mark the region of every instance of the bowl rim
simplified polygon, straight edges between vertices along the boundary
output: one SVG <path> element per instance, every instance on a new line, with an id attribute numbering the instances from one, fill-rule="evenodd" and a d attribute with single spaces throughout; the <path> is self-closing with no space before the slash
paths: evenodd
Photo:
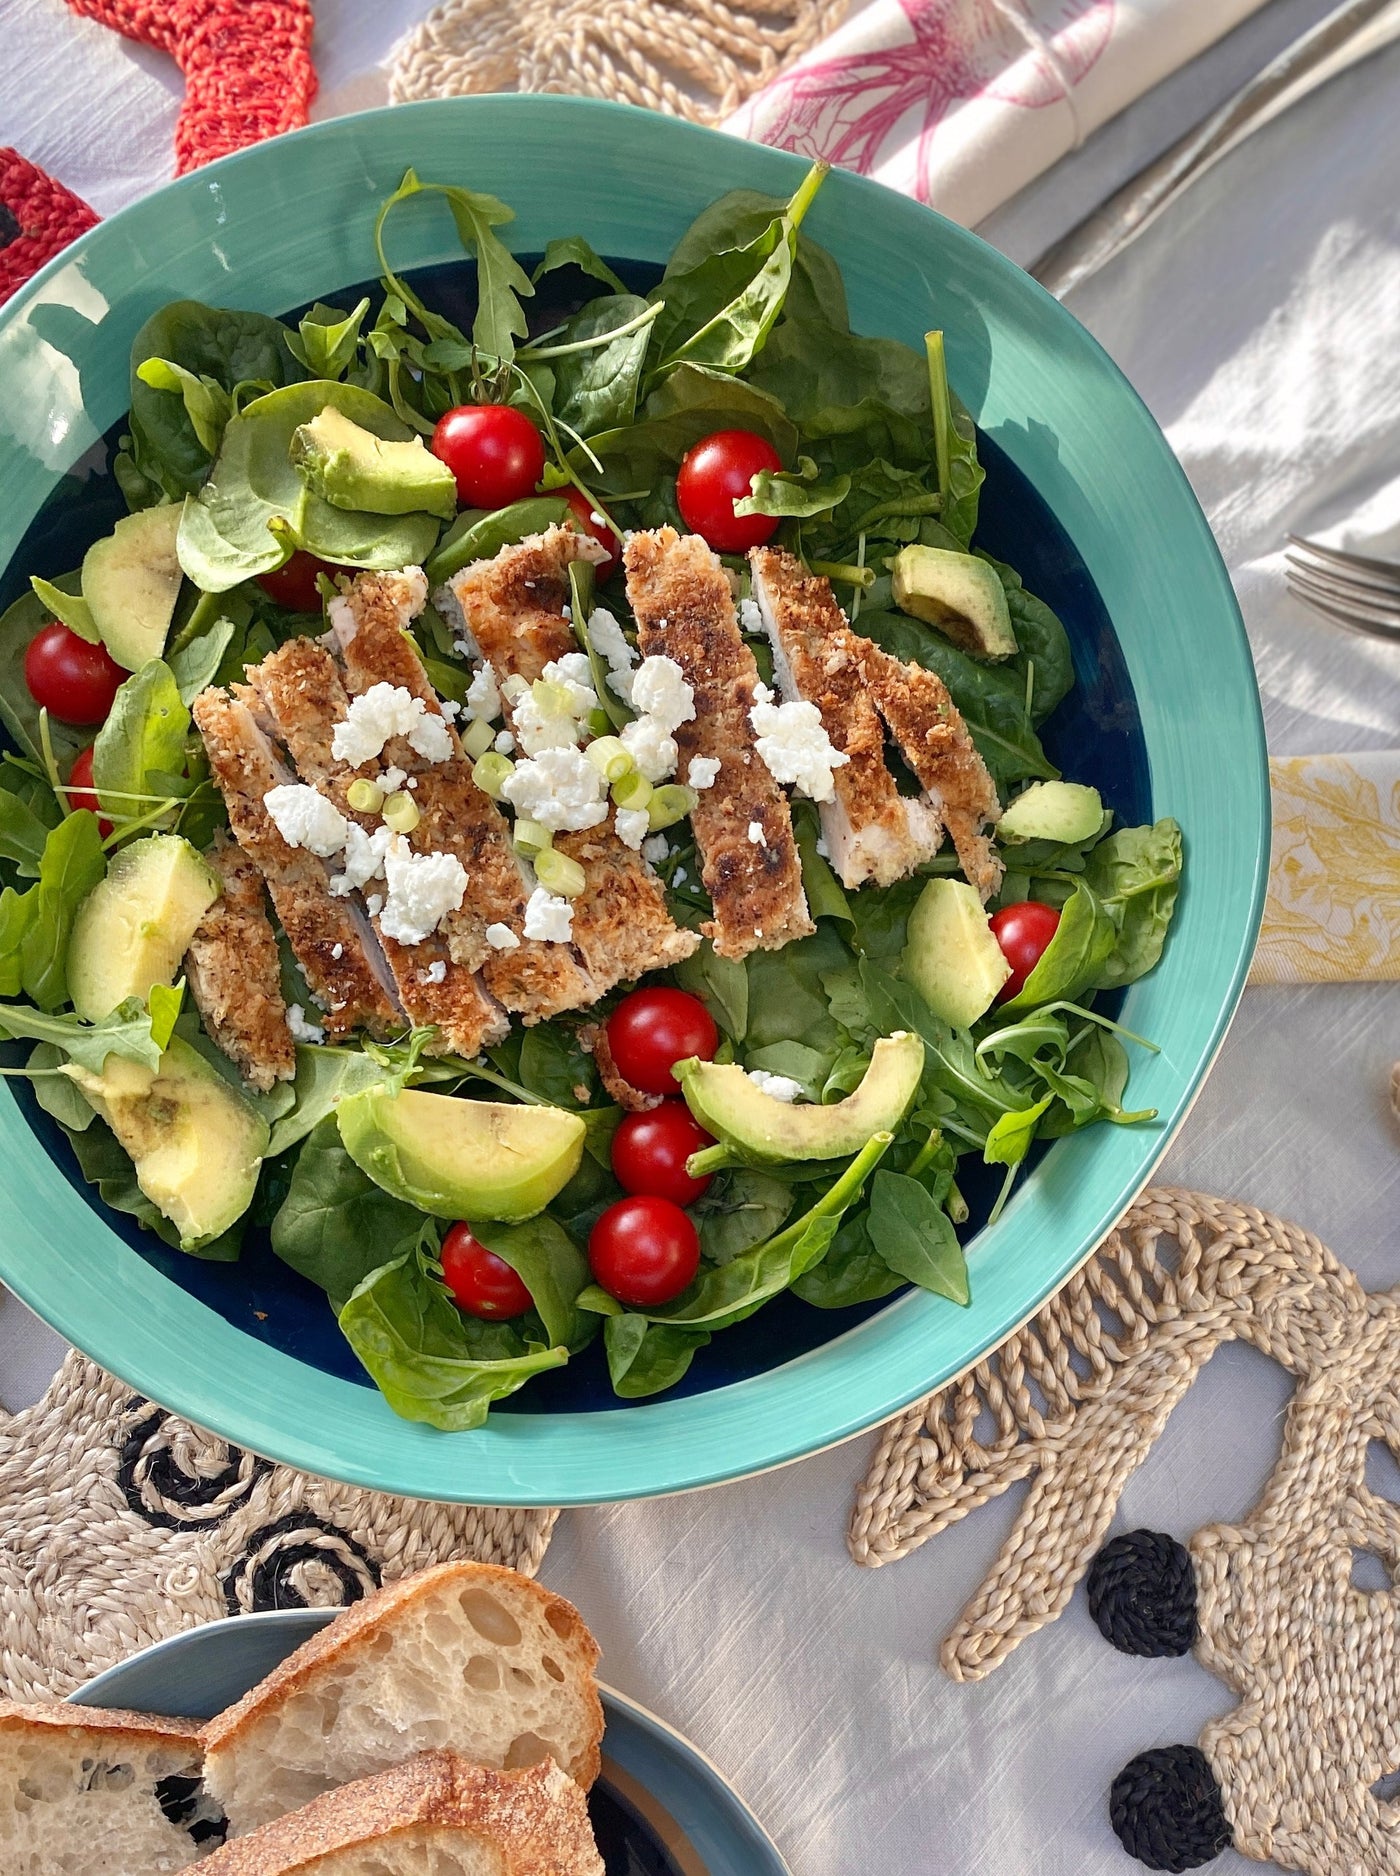
<path id="1" fill-rule="evenodd" d="M 1210 1010 L 1188 1039 L 1189 1069 L 1157 1056 L 1142 1075 L 1168 1092 L 1157 1127 L 1125 1149 L 1121 1138 L 1096 1142 L 1101 1171 L 1079 1190 L 1083 1137 L 1059 1141 L 977 1245 L 985 1253 L 1053 1235 L 1073 1248 L 1044 1252 L 1033 1282 L 1005 1283 L 1005 1256 L 979 1280 L 961 1332 L 950 1334 L 947 1304 L 919 1291 L 903 1294 L 865 1322 L 762 1374 L 694 1396 L 579 1414 L 494 1413 L 485 1428 L 453 1436 L 397 1419 L 373 1390 L 328 1374 L 248 1335 L 172 1283 L 114 1235 L 59 1173 L 6 1089 L 0 1099 L 0 1139 L 13 1173 L 0 1194 L 0 1275 L 31 1308 L 126 1383 L 236 1444 L 304 1471 L 406 1496 L 501 1506 L 583 1504 L 662 1495 L 751 1475 L 828 1448 L 880 1422 L 974 1365 L 1034 1314 L 1092 1253 L 1144 1186 L 1183 1121 L 1220 1046 L 1243 989 L 1263 909 L 1269 849 L 1268 767 L 1260 700 L 1242 619 L 1218 549 L 1188 481 L 1144 403 L 1098 343 L 1043 288 L 975 234 L 867 178 L 835 170 L 810 216 L 816 232 L 833 195 L 935 239 L 1054 339 L 1057 359 L 1100 393 L 1121 447 L 1135 446 L 1134 468 L 1170 506 L 1174 548 L 1195 598 L 1180 607 L 1182 635 L 1215 659 L 1214 682 L 1193 706 L 1210 713 L 1229 691 L 1234 827 L 1212 837 L 1233 839 L 1242 874 L 1230 878 L 1232 924 L 1192 938 L 1195 967 L 1208 981 Z M 423 101 L 330 120 L 233 154 L 117 211 L 48 263 L 0 309 L 0 338 L 76 265 L 83 275 L 164 207 L 220 192 L 236 176 L 338 150 L 398 169 L 396 150 L 428 125 L 524 135 L 553 118 L 577 137 L 616 136 L 673 163 L 693 151 L 700 206 L 716 194 L 705 171 L 744 170 L 742 186 L 791 188 L 807 159 L 629 106 L 572 97 L 510 95 Z M 1162 700 L 1143 691 L 1144 641 L 1124 638 L 1101 569 L 1049 495 L 1102 594 L 1137 691 L 1157 807 L 1162 807 L 1159 761 L 1188 789 L 1190 770 Z M 1129 990 L 1123 1022 L 1144 1031 L 1135 1009 L 1145 1003 L 1175 1030 L 1187 1021 L 1179 1006 L 1191 998 L 1179 918 L 1161 969 Z M 115 1260 L 132 1307 L 113 1309 L 109 1290 L 84 1269 L 55 1283 L 50 1232 L 94 1241 Z M 983 421 L 997 388 L 996 361 L 978 418 L 1045 495 L 1027 456 Z M 43 1223 L 16 1199 L 16 1177 L 23 1179 Z M 411 268 L 446 255 L 424 251 L 398 263 Z M 1050 412 L 1061 389 L 1053 374 L 1045 383 Z M 1020 403 L 1003 420 L 1035 413 Z"/>

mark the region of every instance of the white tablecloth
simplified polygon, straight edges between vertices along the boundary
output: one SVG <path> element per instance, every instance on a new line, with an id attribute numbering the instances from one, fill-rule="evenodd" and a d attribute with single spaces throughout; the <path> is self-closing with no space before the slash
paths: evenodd
<path id="1" fill-rule="evenodd" d="M 867 1437 L 773 1476 L 680 1499 L 566 1514 L 544 1568 L 548 1582 L 577 1600 L 602 1639 L 607 1677 L 689 1734 L 730 1776 L 766 1822 L 798 1875 L 1125 1876 L 1131 1869 L 1106 1823 L 1106 1787 L 1126 1759 L 1149 1745 L 1187 1740 L 1232 1697 L 1192 1661 L 1134 1663 L 1100 1641 L 1080 1598 L 981 1686 L 955 1687 L 935 1667 L 935 1642 L 990 1560 L 1014 1513 L 1013 1493 L 898 1565 L 867 1573 L 848 1561 L 842 1537 L 851 1494 L 871 1449 Z M 1400 733 L 1400 648 L 1357 639 L 1314 620 L 1284 596 L 1278 549 L 1284 529 L 1317 530 L 1364 508 L 1391 515 L 1400 455 L 1400 195 L 1400 50 L 1391 50 L 1268 130 L 1071 302 L 1141 390 L 1186 466 L 1232 568 L 1254 644 L 1272 747 L 1280 754 L 1393 745 Z M 1396 1282 L 1400 1144 L 1387 1104 L 1388 1069 L 1400 1050 L 1395 994 L 1381 986 L 1250 991 L 1220 1060 L 1164 1169 L 1164 1177 L 1283 1212 L 1316 1231 L 1375 1288 Z M 72 18 L 57 0 L 0 0 L 0 134 L 107 213 L 165 178 L 178 79 L 165 60 Z M 1272 1466 L 1287 1378 L 1253 1351 L 1229 1346 L 1209 1366 L 1124 1498 L 1120 1525 L 1149 1524 L 1185 1537 L 1197 1524 L 1243 1511 Z M 1226 42 L 1168 81 L 1008 207 L 984 231 L 1016 258 L 1028 258 L 1326 9 L 1326 0 L 1276 0 Z M 383 101 L 378 62 L 420 9 L 414 0 L 318 0 L 319 117 Z M 0 1398 L 11 1409 L 37 1397 L 62 1345 L 11 1299 L 0 1298 Z M 1223 1875 L 1253 1867 L 1231 1853 L 1214 1866 Z"/>

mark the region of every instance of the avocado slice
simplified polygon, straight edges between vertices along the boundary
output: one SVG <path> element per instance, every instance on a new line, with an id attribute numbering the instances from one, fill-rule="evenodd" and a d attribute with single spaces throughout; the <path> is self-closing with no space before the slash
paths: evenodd
<path id="1" fill-rule="evenodd" d="M 186 1042 L 176 1037 L 167 1047 L 157 1072 L 114 1054 L 107 1057 L 100 1075 L 71 1063 L 66 1071 L 133 1160 L 139 1188 L 179 1230 L 181 1249 L 196 1251 L 234 1225 L 251 1203 L 270 1133 L 265 1121 L 234 1086 Z"/>
<path id="2" fill-rule="evenodd" d="M 89 548 L 82 565 L 81 587 L 95 626 L 112 659 L 131 672 L 162 654 L 183 575 L 176 553 L 176 538 L 183 509 L 176 503 L 140 510 L 117 522 L 114 532 Z"/>
<path id="3" fill-rule="evenodd" d="M 1011 973 L 976 889 L 964 882 L 947 878 L 930 879 L 910 914 L 900 971 L 940 1020 L 964 1029 L 984 1014 Z"/>
<path id="4" fill-rule="evenodd" d="M 707 1131 L 755 1161 L 771 1163 L 842 1158 L 858 1152 L 877 1133 L 895 1130 L 918 1089 L 925 1049 L 919 1035 L 901 1031 L 876 1042 L 865 1076 L 852 1094 L 830 1105 L 790 1105 L 760 1090 L 738 1065 L 707 1062 L 692 1057 L 673 1068 L 692 1114 Z"/>
<path id="5" fill-rule="evenodd" d="M 341 1141 L 356 1164 L 386 1191 L 423 1211 L 448 1219 L 516 1222 L 538 1214 L 574 1175 L 581 1161 L 586 1130 L 581 1116 L 551 1106 L 480 1102 L 418 1090 L 391 1091 L 381 1085 L 348 1097 L 336 1109 Z"/>
<path id="6" fill-rule="evenodd" d="M 915 544 L 902 548 L 890 564 L 893 600 L 901 610 L 938 628 L 949 640 L 974 657 L 992 661 L 1014 656 L 1018 649 L 1002 583 L 994 567 L 973 555 Z"/>
<path id="7" fill-rule="evenodd" d="M 365 429 L 330 404 L 309 421 L 295 428 L 290 443 L 290 462 L 309 488 L 327 502 L 340 509 L 396 515 L 424 511 L 449 520 L 456 514 L 456 484 L 453 472 L 416 437 L 403 441 L 384 440 Z"/>
<path id="8" fill-rule="evenodd" d="M 177 835 L 157 834 L 131 843 L 116 854 L 105 877 L 83 900 L 75 919 L 66 962 L 69 991 L 76 1012 L 87 1021 L 101 1021 L 129 995 L 145 1000 L 153 984 L 170 984 L 203 914 L 220 897 L 221 885 L 211 869 L 189 842 Z"/>
<path id="9" fill-rule="evenodd" d="M 1035 783 L 1014 800 L 1004 812 L 996 828 L 997 837 L 1005 843 L 1015 844 L 1033 840 L 1047 840 L 1064 845 L 1081 843 L 1097 833 L 1103 822 L 1103 803 L 1098 791 L 1091 786 L 1055 780 Z"/>

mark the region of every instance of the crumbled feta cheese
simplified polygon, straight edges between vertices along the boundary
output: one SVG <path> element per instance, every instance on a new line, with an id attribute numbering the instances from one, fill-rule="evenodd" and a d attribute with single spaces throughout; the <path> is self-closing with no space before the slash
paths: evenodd
<path id="1" fill-rule="evenodd" d="M 287 1025 L 294 1042 L 306 1044 L 319 1044 L 324 1042 L 325 1033 L 323 1028 L 305 1020 L 303 1006 L 294 1002 L 287 1008 Z"/>
<path id="2" fill-rule="evenodd" d="M 310 786 L 296 783 L 276 786 L 264 794 L 263 805 L 284 841 L 291 847 L 304 849 L 327 859 L 345 846 L 348 823 L 331 801 Z"/>
<path id="3" fill-rule="evenodd" d="M 758 680 L 754 687 L 754 701 L 756 706 L 772 704 L 774 700 L 774 693 L 762 680 Z"/>
<path id="4" fill-rule="evenodd" d="M 398 766 L 390 766 L 381 772 L 377 779 L 378 784 L 387 794 L 392 793 L 402 788 L 407 778 L 407 772 Z"/>
<path id="5" fill-rule="evenodd" d="M 521 941 L 508 925 L 500 922 L 493 922 L 486 927 L 484 935 L 487 943 L 495 950 L 502 951 L 518 948 Z"/>
<path id="6" fill-rule="evenodd" d="M 445 960 L 438 959 L 431 963 L 423 975 L 423 982 L 431 984 L 440 984 L 446 979 L 447 967 Z"/>
<path id="7" fill-rule="evenodd" d="M 366 903 L 366 909 L 371 917 L 378 917 L 383 908 L 384 902 L 383 894 L 375 893 L 368 896 Z"/>
<path id="8" fill-rule="evenodd" d="M 517 746 L 515 737 L 509 730 L 503 729 L 497 735 L 492 746 L 497 753 L 508 756 L 512 755 L 515 751 Z"/>
<path id="9" fill-rule="evenodd" d="M 597 825 L 607 817 L 606 780 L 577 747 L 545 749 L 530 759 L 518 763 L 501 785 L 501 791 L 520 817 L 535 820 L 552 831 L 579 830 Z"/>
<path id="10" fill-rule="evenodd" d="M 669 844 L 664 833 L 660 832 L 647 837 L 642 844 L 641 851 L 643 856 L 650 864 L 655 865 L 665 860 L 669 853 Z"/>
<path id="11" fill-rule="evenodd" d="M 676 887 L 680 887 L 686 883 L 689 877 L 687 869 L 683 866 L 678 866 L 672 876 L 671 884 Z"/>
<path id="12" fill-rule="evenodd" d="M 750 597 L 744 597 L 738 603 L 739 622 L 742 632 L 748 635 L 754 636 L 763 634 L 763 621 L 761 611 L 756 601 Z"/>
<path id="13" fill-rule="evenodd" d="M 369 834 L 358 823 L 350 822 L 346 829 L 344 871 L 330 878 L 329 889 L 333 896 L 342 897 L 365 886 L 370 880 L 382 875 L 385 855 L 392 837 L 391 829 L 382 825 Z"/>
<path id="14" fill-rule="evenodd" d="M 402 687 L 380 682 L 352 700 L 345 720 L 336 726 L 332 740 L 332 755 L 356 768 L 379 755 L 387 741 L 398 734 L 404 736 L 417 754 L 432 762 L 444 761 L 452 755 L 452 743 L 448 726 L 440 716 L 429 712 L 423 700 Z"/>
<path id="15" fill-rule="evenodd" d="M 569 900 L 550 893 L 542 887 L 536 887 L 527 903 L 523 930 L 525 937 L 549 942 L 568 943 L 572 936 L 573 907 Z"/>
<path id="16" fill-rule="evenodd" d="M 641 715 L 623 727 L 620 733 L 620 739 L 643 776 L 654 784 L 673 774 L 678 758 L 677 745 L 655 716 Z"/>
<path id="17" fill-rule="evenodd" d="M 789 1103 L 796 1101 L 803 1091 L 800 1083 L 794 1079 L 760 1069 L 750 1069 L 745 1071 L 748 1079 L 762 1092 L 779 1101 Z"/>
<path id="18" fill-rule="evenodd" d="M 695 717 L 694 692 L 676 661 L 665 655 L 652 655 L 643 659 L 633 678 L 631 702 L 638 712 L 651 716 L 667 734 Z"/>
<path id="19" fill-rule="evenodd" d="M 614 827 L 619 839 L 632 851 L 641 851 L 648 832 L 649 816 L 646 809 L 625 810 L 619 809 L 614 816 Z"/>
<path id="20" fill-rule="evenodd" d="M 462 706 L 452 699 L 443 697 L 438 700 L 443 717 L 451 720 L 455 719 L 460 713 Z"/>
<path id="21" fill-rule="evenodd" d="M 338 960 L 343 954 L 343 944 L 338 941 L 332 948 L 331 954 L 332 958 Z"/>
<path id="22" fill-rule="evenodd" d="M 690 787 L 698 791 L 702 791 L 712 786 L 718 774 L 721 764 L 720 758 L 697 756 L 692 759 L 688 767 L 687 782 Z"/>
<path id="23" fill-rule="evenodd" d="M 596 607 L 587 623 L 587 635 L 591 644 L 608 665 L 610 670 L 609 685 L 624 702 L 631 703 L 632 696 L 634 652 L 614 615 L 605 607 Z"/>
<path id="24" fill-rule="evenodd" d="M 763 825 L 760 821 L 755 820 L 748 823 L 747 838 L 753 845 L 763 845 L 765 837 Z"/>
<path id="25" fill-rule="evenodd" d="M 572 716 L 578 719 L 586 719 L 591 711 L 597 707 L 599 701 L 591 682 L 591 672 L 586 654 L 575 651 L 545 665 L 542 676 L 546 682 L 556 684 L 569 695 Z"/>
<path id="26" fill-rule="evenodd" d="M 848 763 L 850 757 L 834 748 L 823 725 L 817 706 L 803 700 L 774 705 L 770 702 L 756 702 L 749 714 L 755 734 L 755 747 L 774 779 L 780 783 L 795 785 L 799 791 L 818 803 L 832 800 L 834 793 L 833 770 Z"/>
<path id="27" fill-rule="evenodd" d="M 500 717 L 502 705 L 501 695 L 492 666 L 484 662 L 473 677 L 466 694 L 467 711 L 470 719 L 491 722 Z"/>
<path id="28" fill-rule="evenodd" d="M 527 756 L 533 756 L 547 750 L 575 748 L 580 740 L 581 728 L 578 719 L 573 714 L 547 714 L 542 711 L 533 692 L 526 692 L 512 704 L 513 724 L 518 743 Z"/>
<path id="29" fill-rule="evenodd" d="M 401 835 L 391 841 L 383 862 L 388 893 L 379 925 L 384 935 L 406 945 L 420 944 L 439 924 L 446 914 L 461 907 L 467 884 L 467 873 L 455 855 L 439 852 L 415 854 Z"/>

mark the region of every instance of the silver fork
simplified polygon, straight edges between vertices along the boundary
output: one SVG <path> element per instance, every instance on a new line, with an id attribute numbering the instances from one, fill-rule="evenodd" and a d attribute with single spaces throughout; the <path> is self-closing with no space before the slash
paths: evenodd
<path id="1" fill-rule="evenodd" d="M 1400 641 L 1400 564 L 1332 548 L 1289 533 L 1285 555 L 1288 583 L 1293 595 L 1327 618 L 1359 632 Z"/>

